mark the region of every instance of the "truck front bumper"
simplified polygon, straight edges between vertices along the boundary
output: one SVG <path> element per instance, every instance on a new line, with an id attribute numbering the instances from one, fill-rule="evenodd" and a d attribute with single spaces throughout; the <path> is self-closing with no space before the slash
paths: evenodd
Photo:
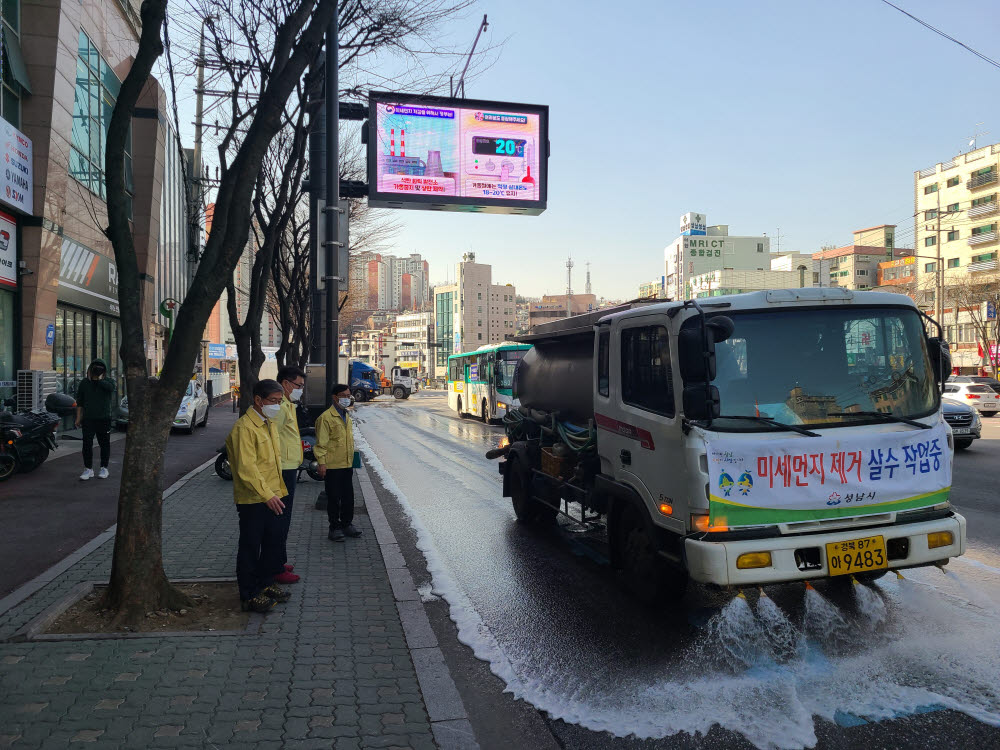
<path id="1" fill-rule="evenodd" d="M 945 562 L 950 558 L 964 554 L 966 543 L 966 522 L 963 516 L 953 512 L 949 517 L 927 521 L 861 529 L 846 529 L 815 534 L 806 534 L 723 541 L 709 541 L 686 539 L 684 548 L 689 575 L 693 581 L 722 586 L 743 586 L 822 578 L 829 576 L 825 544 L 874 536 L 883 536 L 887 547 L 889 569 L 911 568 Z M 769 551 L 772 565 L 763 568 L 739 569 L 736 564 L 740 554 Z M 953 544 L 932 549 L 928 548 L 928 535 L 935 532 L 952 532 Z"/>

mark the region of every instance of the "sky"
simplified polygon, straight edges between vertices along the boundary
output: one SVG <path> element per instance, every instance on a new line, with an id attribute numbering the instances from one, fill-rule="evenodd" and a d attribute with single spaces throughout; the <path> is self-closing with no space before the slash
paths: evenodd
<path id="1" fill-rule="evenodd" d="M 966 151 L 972 134 L 985 131 L 977 145 L 1000 142 L 1000 70 L 878 0 L 659 0 L 624 0 L 616 4 L 586 0 L 482 0 L 442 30 L 441 41 L 467 50 L 484 12 L 490 25 L 480 45 L 496 47 L 494 63 L 466 86 L 469 98 L 550 105 L 548 210 L 536 217 L 395 210 L 400 229 L 387 251 L 399 254 L 421 253 L 430 265 L 432 283 L 454 278 L 454 265 L 468 250 L 493 267 L 494 283 L 514 283 L 520 295 L 564 294 L 567 256 L 574 257 L 573 291 L 583 292 L 586 262 L 590 263 L 594 294 L 611 299 L 635 298 L 639 285 L 663 275 L 663 250 L 678 234 L 679 217 L 690 210 L 706 214 L 708 224 L 728 224 L 733 235 L 771 235 L 772 250 L 814 252 L 824 245 L 849 245 L 854 230 L 884 223 L 897 224 L 897 246 L 910 246 L 913 235 L 913 173 Z M 994 59 L 1000 58 L 1000 16 L 979 0 L 894 0 L 898 5 Z"/>

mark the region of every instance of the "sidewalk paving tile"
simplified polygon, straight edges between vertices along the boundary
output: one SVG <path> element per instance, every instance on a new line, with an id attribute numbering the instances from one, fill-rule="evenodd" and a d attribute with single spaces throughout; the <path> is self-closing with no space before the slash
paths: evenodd
<path id="1" fill-rule="evenodd" d="M 357 748 L 381 747 L 434 748 L 434 736 L 379 545 L 356 486 L 358 510 L 354 523 L 364 532 L 363 537 L 334 545 L 326 539 L 326 515 L 313 509 L 321 483 L 299 482 L 289 538 L 289 554 L 303 580 L 288 588 L 293 598 L 267 616 L 260 633 L 232 636 L 152 636 L 135 639 L 12 643 L 5 640 L 82 582 L 108 580 L 114 540 L 109 540 L 0 617 L 0 683 L 18 686 L 16 691 L 0 691 L 0 748 L 82 746 L 136 748 L 154 747 Z M 164 503 L 164 565 L 170 578 L 233 577 L 238 528 L 229 485 L 207 468 L 171 495 Z M 400 562 L 392 553 L 392 568 Z"/>

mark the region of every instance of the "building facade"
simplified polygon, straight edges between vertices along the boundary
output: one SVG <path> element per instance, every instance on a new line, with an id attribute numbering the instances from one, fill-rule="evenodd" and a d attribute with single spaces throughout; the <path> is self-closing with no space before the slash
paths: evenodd
<path id="1" fill-rule="evenodd" d="M 996 341 L 980 341 L 973 321 L 989 320 L 987 309 L 990 302 L 996 310 L 995 298 L 1000 290 L 1000 266 L 998 262 L 1000 210 L 1000 143 L 975 149 L 929 168 L 914 173 L 915 244 L 917 301 L 929 314 L 939 317 L 952 347 L 953 365 L 964 373 L 975 373 L 990 365 L 985 353 Z"/>
<path id="2" fill-rule="evenodd" d="M 417 311 L 424 309 L 430 301 L 429 265 L 418 252 L 405 258 L 386 254 L 366 252 L 352 258 L 351 282 L 357 290 L 363 301 L 363 309 L 372 310 Z"/>
<path id="3" fill-rule="evenodd" d="M 493 284 L 491 265 L 476 262 L 475 253 L 470 252 L 463 255 L 463 260 L 456 265 L 456 283 L 435 287 L 434 292 L 436 367 L 446 367 L 449 354 L 473 350 L 487 344 L 496 343 L 513 338 L 517 331 L 516 314 L 516 291 L 513 285 Z"/>
<path id="4" fill-rule="evenodd" d="M 395 322 L 396 352 L 396 366 L 416 369 L 420 377 L 432 378 L 436 377 L 436 358 L 434 354 L 434 313 L 430 311 L 407 313 L 398 315 Z"/>
<path id="5" fill-rule="evenodd" d="M 598 309 L 598 301 L 595 294 L 587 294 L 571 295 L 569 305 L 571 311 L 567 312 L 567 295 L 544 295 L 541 300 L 531 304 L 528 313 L 528 332 L 537 325 L 573 315 L 583 314 Z"/>
<path id="6" fill-rule="evenodd" d="M 666 277 L 661 275 L 660 279 L 649 282 L 643 283 L 639 285 L 638 294 L 638 299 L 666 299 Z"/>
<path id="7" fill-rule="evenodd" d="M 908 249 L 895 247 L 895 225 L 881 225 L 853 232 L 854 242 L 846 246 L 822 250 L 812 255 L 813 260 L 817 262 L 820 282 L 821 286 L 835 286 L 855 290 L 869 290 L 878 285 L 879 264 L 899 258 L 912 252 Z"/>
<path id="8" fill-rule="evenodd" d="M 9 234 L 7 256 L 16 247 L 14 284 L 0 282 L 0 288 L 14 291 L 14 300 L 0 298 L 0 382 L 16 369 L 56 370 L 60 388 L 73 394 L 91 359 L 107 359 L 110 375 L 123 386 L 119 359 L 120 337 L 117 269 L 111 245 L 102 231 L 106 225 L 104 155 L 107 126 L 119 89 L 137 49 L 140 30 L 139 0 L 55 0 L 44 4 L 13 1 L 3 3 L 4 63 L 0 108 L 9 164 L 17 162 L 16 181 L 0 192 L 3 214 L 0 235 Z M 182 180 L 176 141 L 168 132 L 165 93 L 155 80 L 148 82 L 137 103 L 125 157 L 126 185 L 139 273 L 143 281 L 142 316 L 147 347 L 147 364 L 154 372 L 163 340 L 164 318 L 157 312 L 158 302 L 185 289 L 189 273 L 181 237 L 186 232 Z"/>
<path id="9" fill-rule="evenodd" d="M 666 297 L 677 300 L 688 299 L 694 294 L 689 279 L 717 270 L 766 270 L 770 268 L 770 239 L 765 236 L 730 236 L 728 225 L 707 225 L 705 214 L 688 213 L 681 217 L 680 226 L 681 234 L 664 249 L 665 266 L 664 293 Z"/>

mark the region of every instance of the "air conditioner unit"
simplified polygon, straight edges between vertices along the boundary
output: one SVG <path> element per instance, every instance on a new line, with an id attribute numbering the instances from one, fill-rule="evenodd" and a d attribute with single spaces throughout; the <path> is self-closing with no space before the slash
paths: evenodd
<path id="1" fill-rule="evenodd" d="M 18 411 L 45 412 L 45 400 L 48 395 L 58 391 L 58 377 L 56 371 L 28 370 L 18 370 L 17 375 L 17 384 L 16 403 Z"/>

